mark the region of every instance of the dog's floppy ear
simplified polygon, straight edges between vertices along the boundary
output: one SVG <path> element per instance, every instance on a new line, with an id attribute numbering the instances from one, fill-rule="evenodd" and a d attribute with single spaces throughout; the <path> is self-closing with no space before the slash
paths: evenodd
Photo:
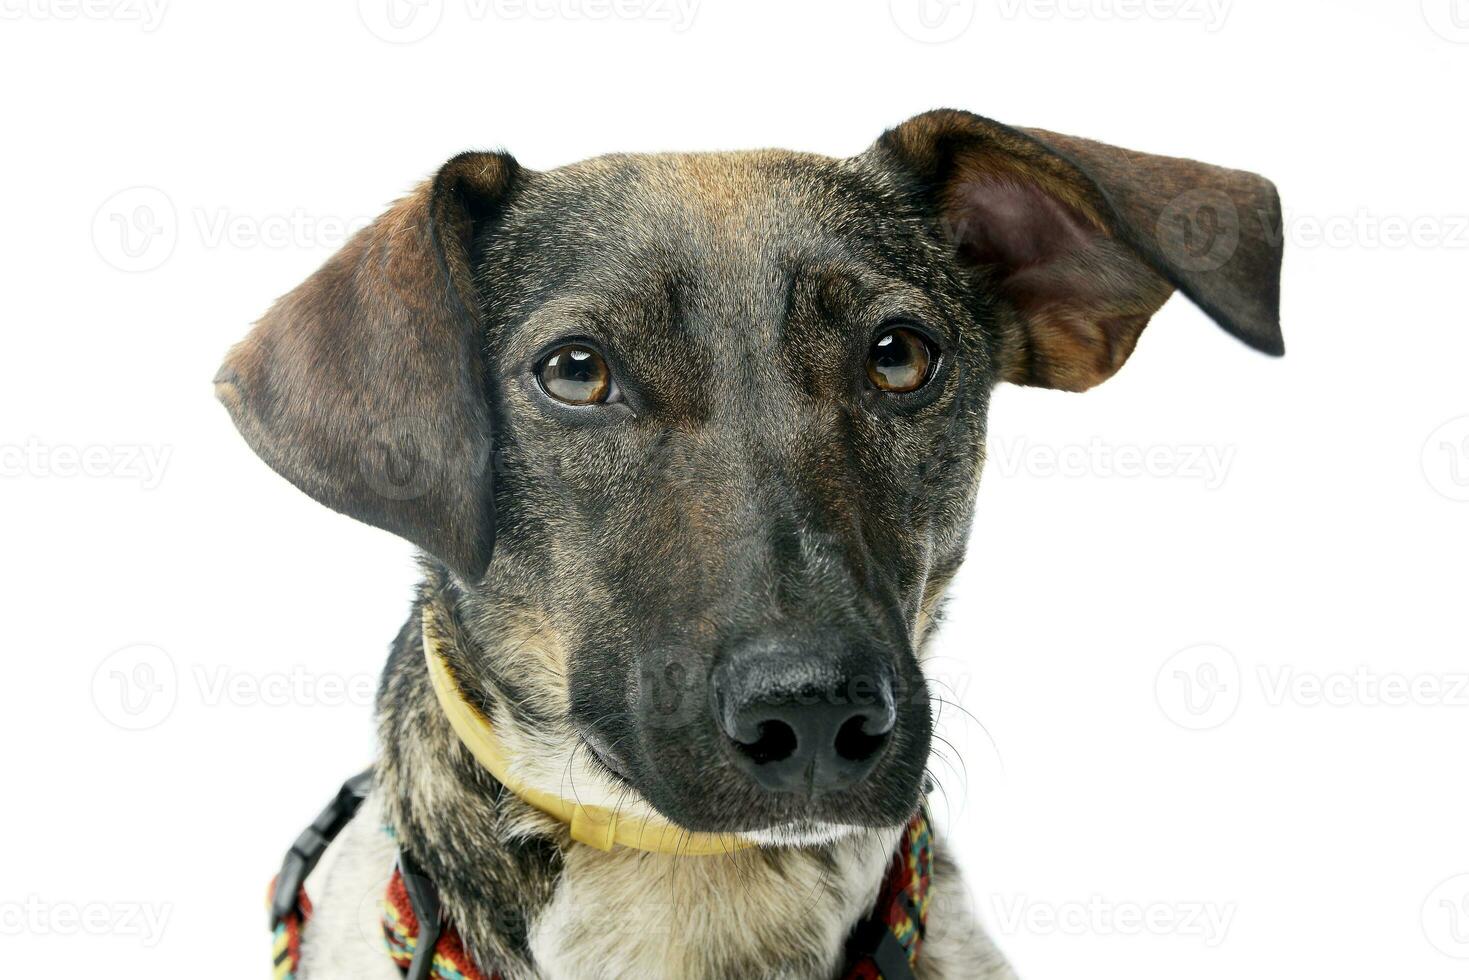
<path id="1" fill-rule="evenodd" d="M 312 276 L 278 301 L 228 355 L 215 380 L 216 390 L 247 442 L 271 467 L 315 499 L 354 518 L 401 535 L 470 580 L 484 574 L 493 546 L 494 522 L 491 480 L 492 430 L 486 384 L 480 304 L 471 273 L 470 250 L 475 228 L 498 211 L 515 179 L 518 167 L 508 154 L 468 153 L 457 157 L 358 234 Z"/>
<path id="2" fill-rule="evenodd" d="M 1003 378 L 1015 383 L 1081 391 L 1111 377 L 1127 359 L 1151 316 L 1177 287 L 1226 330 L 1255 349 L 1276 355 L 1283 353 L 1278 310 L 1282 245 L 1280 205 L 1272 183 L 1256 175 L 1180 159 L 1149 155 L 1045 131 L 1014 129 L 969 113 L 941 109 L 914 118 L 885 134 L 873 150 L 906 175 L 976 276 L 1018 312 L 1021 330 L 1003 338 Z"/>

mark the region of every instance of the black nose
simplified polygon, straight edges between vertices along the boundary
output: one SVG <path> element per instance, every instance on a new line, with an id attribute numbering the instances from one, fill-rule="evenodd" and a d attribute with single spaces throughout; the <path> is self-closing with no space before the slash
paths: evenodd
<path id="1" fill-rule="evenodd" d="M 890 739 L 896 718 L 892 681 L 884 663 L 873 655 L 833 654 L 814 647 L 764 641 L 746 645 L 732 651 L 714 674 L 714 705 L 719 727 L 730 742 L 734 761 L 767 790 L 828 793 L 853 786 L 870 772 Z"/>

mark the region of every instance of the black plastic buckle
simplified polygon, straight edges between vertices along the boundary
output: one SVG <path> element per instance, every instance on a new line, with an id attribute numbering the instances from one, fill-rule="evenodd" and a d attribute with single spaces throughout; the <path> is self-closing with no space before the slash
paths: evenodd
<path id="1" fill-rule="evenodd" d="M 287 854 L 276 880 L 270 906 L 270 927 L 273 931 L 283 920 L 297 911 L 300 891 L 306 879 L 314 869 L 329 846 L 356 814 L 371 789 L 373 770 L 368 769 L 345 782 L 332 801 L 298 837 Z"/>
<path id="2" fill-rule="evenodd" d="M 903 946 L 881 918 L 875 914 L 858 923 L 849 939 L 846 948 L 848 973 L 861 963 L 870 961 L 884 980 L 915 980 L 915 976 Z"/>

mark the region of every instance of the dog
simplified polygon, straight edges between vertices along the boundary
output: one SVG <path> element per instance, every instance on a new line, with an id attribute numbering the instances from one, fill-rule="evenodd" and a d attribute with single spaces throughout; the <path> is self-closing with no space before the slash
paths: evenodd
<path id="1" fill-rule="evenodd" d="M 306 978 L 468 976 L 515 978 L 1011 978 L 1011 968 L 973 918 L 959 874 L 923 815 L 933 696 L 922 674 L 947 587 L 962 561 L 983 459 L 989 393 L 1001 382 L 1081 392 L 1113 376 L 1132 353 L 1147 322 L 1176 288 L 1249 347 L 1279 356 L 1280 209 L 1276 188 L 1259 176 L 940 110 L 911 118 L 847 160 L 782 151 L 608 156 L 540 173 L 497 151 L 457 155 L 272 307 L 226 358 L 215 387 L 245 440 L 276 471 L 322 504 L 407 539 L 420 550 L 424 581 L 388 659 L 378 698 L 380 758 L 294 848 L 276 888 L 277 972 Z M 386 894 L 388 944 L 360 919 Z"/>

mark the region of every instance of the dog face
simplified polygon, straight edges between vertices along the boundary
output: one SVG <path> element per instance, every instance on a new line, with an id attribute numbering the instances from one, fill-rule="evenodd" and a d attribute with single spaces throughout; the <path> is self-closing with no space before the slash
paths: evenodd
<path id="1" fill-rule="evenodd" d="M 922 609 L 957 562 L 975 476 L 992 358 L 981 333 L 960 331 L 969 307 L 917 212 L 895 211 L 880 171 L 790 153 L 607 158 L 523 180 L 522 189 L 477 253 L 495 366 L 499 542 L 495 554 L 558 637 L 572 723 L 598 758 L 678 824 L 695 829 L 748 830 L 806 820 L 901 823 L 913 807 L 928 751 L 929 703 L 915 653 Z"/>
<path id="2" fill-rule="evenodd" d="M 915 118 L 847 161 L 779 152 L 606 157 L 546 173 L 528 173 L 504 155 L 466 154 L 378 221 L 269 313 L 221 370 L 219 391 L 248 440 L 276 469 L 323 502 L 416 542 L 449 584 L 469 650 L 454 666 L 491 715 L 528 782 L 585 802 L 655 810 L 684 828 L 803 840 L 841 826 L 898 826 L 916 806 L 930 746 L 930 701 L 919 661 L 939 601 L 961 559 L 982 457 L 988 394 L 1000 380 L 1080 390 L 1111 376 L 1128 357 L 1149 317 L 1177 286 L 1252 346 L 1278 353 L 1279 212 L 1272 187 L 1256 177 L 940 112 Z M 1227 249 L 1199 248 L 1176 202 L 1204 203 L 1233 237 Z"/>

